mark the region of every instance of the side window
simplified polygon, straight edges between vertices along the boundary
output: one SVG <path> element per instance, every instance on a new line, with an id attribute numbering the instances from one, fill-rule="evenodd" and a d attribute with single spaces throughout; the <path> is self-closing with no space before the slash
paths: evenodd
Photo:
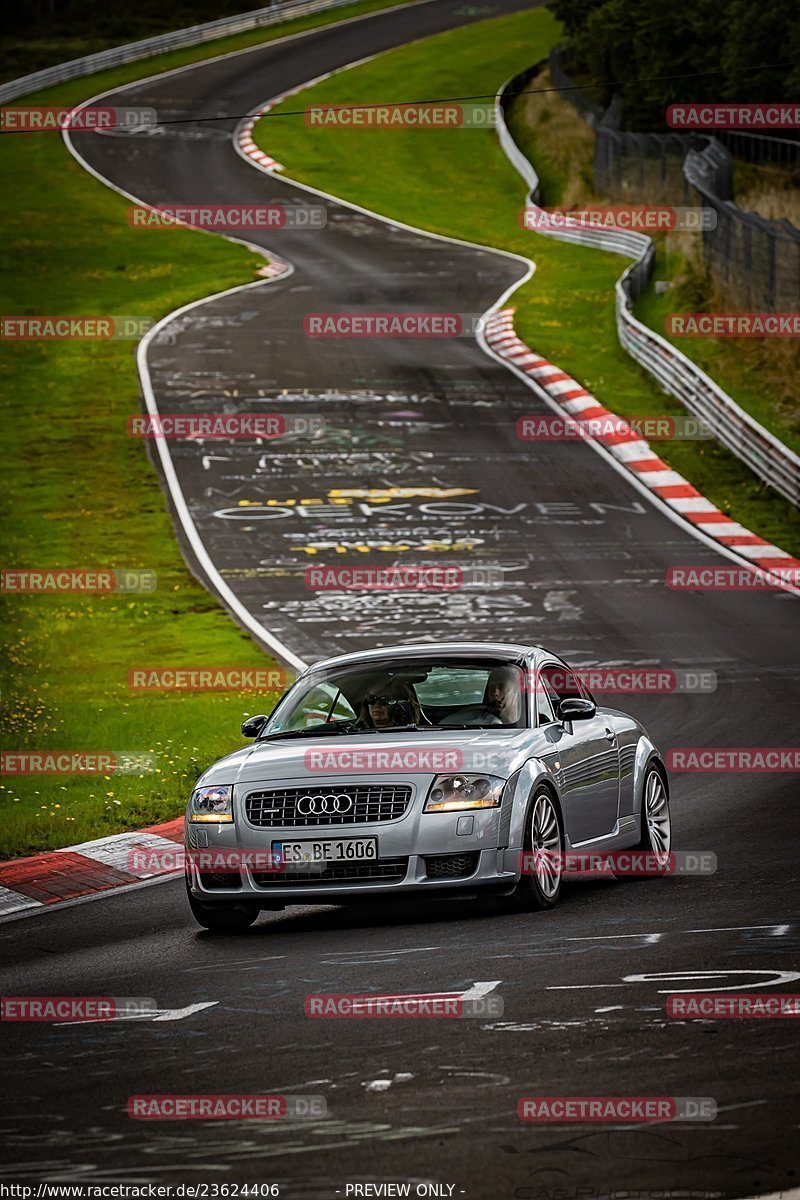
<path id="1" fill-rule="evenodd" d="M 541 691 L 550 699 L 554 712 L 561 700 L 569 698 L 585 698 L 586 693 L 577 675 L 566 667 L 551 664 L 542 668 L 539 675 L 541 686 Z"/>
<path id="2" fill-rule="evenodd" d="M 535 706 L 537 717 L 537 724 L 540 726 L 553 722 L 555 719 L 553 704 L 546 686 L 540 675 L 540 682 L 535 691 Z"/>

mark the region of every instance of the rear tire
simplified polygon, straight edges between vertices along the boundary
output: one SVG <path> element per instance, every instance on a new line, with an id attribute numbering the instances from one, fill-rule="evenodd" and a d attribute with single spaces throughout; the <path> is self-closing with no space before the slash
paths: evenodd
<path id="1" fill-rule="evenodd" d="M 187 879 L 186 884 L 189 904 L 192 914 L 199 925 L 210 931 L 231 934 L 243 933 L 253 925 L 259 914 L 259 907 L 253 904 L 209 903 L 200 901 L 192 895 Z"/>
<path id="2" fill-rule="evenodd" d="M 516 886 L 511 896 L 513 906 L 528 911 L 544 911 L 554 908 L 560 898 L 563 872 L 564 840 L 563 822 L 558 801 L 547 787 L 539 787 L 533 797 L 527 810 L 523 847 L 523 872 L 529 856 L 539 854 Z"/>

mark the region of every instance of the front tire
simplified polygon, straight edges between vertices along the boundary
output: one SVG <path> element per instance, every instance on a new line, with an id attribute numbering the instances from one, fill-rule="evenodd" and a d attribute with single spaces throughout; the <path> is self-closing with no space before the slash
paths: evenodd
<path id="1" fill-rule="evenodd" d="M 213 932 L 232 934 L 243 933 L 252 926 L 259 914 L 258 906 L 251 904 L 211 903 L 200 901 L 192 895 L 187 878 L 186 883 L 188 900 L 192 914 L 199 925 Z"/>
<path id="2" fill-rule="evenodd" d="M 558 802 L 547 787 L 539 787 L 529 805 L 524 833 L 523 866 L 524 873 L 512 894 L 514 905 L 525 910 L 542 911 L 552 909 L 557 903 L 561 894 L 564 847 L 563 822 Z"/>
<path id="3" fill-rule="evenodd" d="M 671 847 L 671 819 L 666 781 L 662 772 L 652 763 L 647 770 L 643 784 L 640 841 L 635 848 L 655 856 L 658 863 L 663 867 L 668 864 Z"/>

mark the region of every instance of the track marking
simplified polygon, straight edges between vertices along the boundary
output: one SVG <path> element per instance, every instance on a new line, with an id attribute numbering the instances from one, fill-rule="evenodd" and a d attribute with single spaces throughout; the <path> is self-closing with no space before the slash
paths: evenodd
<path id="1" fill-rule="evenodd" d="M 596 940 L 605 941 L 614 938 L 642 938 L 649 944 L 655 944 L 667 934 L 660 932 L 659 933 L 622 934 L 595 935 L 583 937 L 572 937 L 565 939 L 569 941 L 581 941 Z"/>
<path id="2" fill-rule="evenodd" d="M 202 965 L 184 969 L 184 973 L 203 972 L 210 970 L 226 970 L 231 967 L 243 965 L 254 967 L 263 962 L 283 960 L 288 956 L 284 955 L 276 955 L 274 956 L 266 956 L 252 959 L 228 960 L 218 963 L 207 963 Z"/>
<path id="3" fill-rule="evenodd" d="M 323 965 L 342 966 L 369 965 L 391 965 L 396 956 L 438 951 L 441 947 L 422 947 L 400 950 L 347 951 L 333 952 L 334 957 L 321 960 Z"/>
<path id="4" fill-rule="evenodd" d="M 624 976 L 616 983 L 550 985 L 544 990 L 586 990 L 606 988 L 618 988 L 631 983 L 658 983 L 673 980 L 679 983 L 687 983 L 691 980 L 711 980 L 735 976 L 769 975 L 769 978 L 759 981 L 747 980 L 732 986 L 713 985 L 702 987 L 683 987 L 675 986 L 659 990 L 659 994 L 702 992 L 740 991 L 744 983 L 750 988 L 774 987 L 800 979 L 800 971 L 787 971 L 775 969 L 763 969 L 759 970 L 743 969 L 717 970 L 707 970 L 669 971 L 665 972 L 636 974 Z"/>
<path id="5" fill-rule="evenodd" d="M 58 1027 L 95 1024 L 108 1025 L 118 1023 L 138 1021 L 167 1022 L 182 1020 L 196 1013 L 219 1004 L 219 1000 L 192 1004 L 183 1008 L 173 1009 L 153 1009 L 148 1012 L 134 1013 L 108 1019 L 101 1018 L 96 1020 L 65 1022 L 56 1023 Z"/>
<path id="6" fill-rule="evenodd" d="M 692 929 L 684 931 L 686 933 L 707 933 L 737 931 L 764 930 L 772 930 L 772 936 L 782 936 L 791 929 L 791 925 L 787 924 L 781 925 L 764 925 L 756 926 L 726 927 L 699 929 Z"/>
<path id="7" fill-rule="evenodd" d="M 489 982 L 475 982 L 472 987 L 460 994 L 462 1000 L 468 1000 L 481 998 L 495 989 L 502 981 L 497 980 Z"/>
<path id="8" fill-rule="evenodd" d="M 748 982 L 748 986 L 754 988 L 773 987 L 800 979 L 800 971 L 787 971 L 772 969 L 764 969 L 758 970 L 737 968 L 728 970 L 678 971 L 628 975 L 622 978 L 624 983 L 650 982 L 665 982 L 670 979 L 680 982 L 687 982 L 692 979 L 699 980 L 709 980 L 737 975 L 767 975 L 771 977 L 757 982 Z M 680 992 L 707 991 L 740 991 L 742 984 L 730 986 L 715 986 L 711 988 L 675 988 L 660 989 L 661 994 Z"/>
<path id="9" fill-rule="evenodd" d="M 550 985 L 544 990 L 583 990 L 622 987 L 622 983 L 600 983 L 602 984 L 578 985 L 580 984 L 560 985 Z"/>

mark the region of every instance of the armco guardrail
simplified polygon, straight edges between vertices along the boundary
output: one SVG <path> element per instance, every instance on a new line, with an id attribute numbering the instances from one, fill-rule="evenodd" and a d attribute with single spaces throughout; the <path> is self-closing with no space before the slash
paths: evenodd
<path id="1" fill-rule="evenodd" d="M 68 80 L 96 73 L 102 70 L 149 57 L 168 51 L 198 44 L 218 38 L 281 22 L 291 18 L 352 4 L 353 0 L 284 0 L 284 2 L 116 47 L 47 68 L 0 85 L 0 104 L 13 99 Z"/>
<path id="2" fill-rule="evenodd" d="M 800 506 L 800 457 L 756 421 L 702 370 L 668 341 L 636 319 L 632 312 L 632 303 L 648 283 L 653 271 L 654 243 L 647 235 L 620 230 L 594 229 L 577 224 L 572 229 L 568 222 L 563 227 L 538 229 L 545 236 L 609 251 L 635 259 L 615 284 L 617 329 L 620 343 L 659 383 L 664 390 L 682 402 L 690 413 L 706 423 L 720 442 L 735 454 L 763 480 L 796 506 Z M 496 123 L 501 146 L 530 189 L 525 203 L 539 212 L 539 180 L 536 170 L 514 141 L 505 120 L 506 107 L 515 94 L 523 90 L 532 77 L 546 64 L 542 62 L 506 83 L 496 97 Z"/>

